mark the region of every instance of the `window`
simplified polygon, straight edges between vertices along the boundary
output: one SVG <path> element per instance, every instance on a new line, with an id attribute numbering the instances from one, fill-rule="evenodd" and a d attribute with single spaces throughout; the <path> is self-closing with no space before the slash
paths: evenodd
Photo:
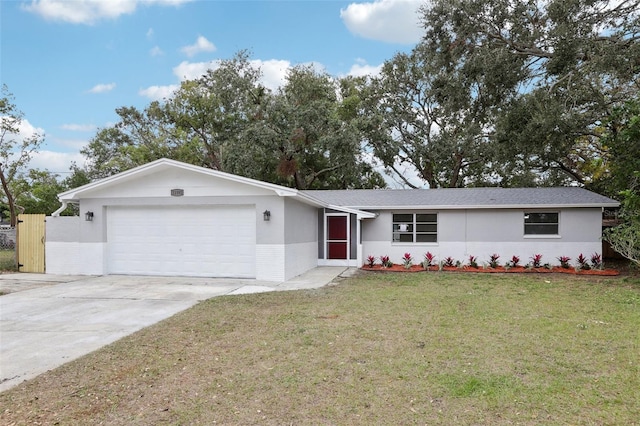
<path id="1" fill-rule="evenodd" d="M 524 235 L 559 235 L 559 213 L 545 212 L 539 212 L 537 213 L 524 213 Z"/>
<path id="2" fill-rule="evenodd" d="M 422 243 L 437 242 L 437 214 L 433 213 L 404 213 L 400 214 L 393 214 L 393 242 L 415 242 Z"/>

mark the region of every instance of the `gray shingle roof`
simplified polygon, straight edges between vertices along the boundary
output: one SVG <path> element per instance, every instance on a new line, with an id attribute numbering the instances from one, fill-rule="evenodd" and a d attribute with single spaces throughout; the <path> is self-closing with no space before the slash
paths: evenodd
<path id="1" fill-rule="evenodd" d="M 412 208 L 424 207 L 429 208 L 491 208 L 500 207 L 504 208 L 565 207 L 615 207 L 619 205 L 617 201 L 582 188 L 572 187 L 532 188 L 492 188 L 412 189 L 406 190 L 398 189 L 368 190 L 314 190 L 300 191 L 305 194 L 331 205 L 361 209 Z"/>

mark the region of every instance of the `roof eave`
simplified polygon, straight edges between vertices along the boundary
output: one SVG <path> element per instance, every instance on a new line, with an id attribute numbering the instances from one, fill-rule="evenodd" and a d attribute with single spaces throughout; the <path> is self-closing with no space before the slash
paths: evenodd
<path id="1" fill-rule="evenodd" d="M 414 210 L 418 209 L 425 210 L 455 210 L 466 209 L 470 210 L 477 209 L 537 209 L 550 208 L 554 209 L 567 208 L 594 208 L 619 207 L 620 203 L 617 202 L 613 203 L 591 203 L 569 204 L 513 204 L 481 205 L 383 205 L 361 206 L 350 206 L 348 208 L 372 210 Z"/>
<path id="2" fill-rule="evenodd" d="M 295 196 L 302 202 L 318 207 L 327 208 L 343 212 L 345 213 L 356 214 L 358 218 L 363 219 L 375 218 L 378 214 L 370 212 L 361 210 L 356 208 L 334 205 L 327 203 L 316 198 L 296 190 Z"/>

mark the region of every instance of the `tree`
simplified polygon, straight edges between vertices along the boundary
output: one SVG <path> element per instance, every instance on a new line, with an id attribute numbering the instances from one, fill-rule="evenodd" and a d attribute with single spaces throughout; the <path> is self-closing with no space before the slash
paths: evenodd
<path id="1" fill-rule="evenodd" d="M 486 120 L 472 95 L 474 83 L 446 75 L 436 57 L 418 46 L 411 54 L 398 54 L 384 64 L 380 76 L 372 80 L 364 96 L 366 100 L 362 118 L 368 144 L 374 154 L 382 163 L 408 186 L 415 187 L 403 169 L 407 165 L 416 170 L 420 178 L 432 188 L 445 187 L 460 187 L 468 183 L 468 177 L 478 174 L 477 167 L 485 162 L 485 133 L 483 127 Z"/>
<path id="2" fill-rule="evenodd" d="M 82 152 L 90 162 L 85 172 L 90 179 L 102 178 L 163 157 L 170 158 L 221 171 L 231 171 L 226 158 L 258 107 L 266 89 L 259 85 L 260 70 L 253 67 L 248 58 L 247 52 L 241 51 L 231 59 L 222 61 L 215 70 L 209 69 L 201 78 L 183 82 L 178 90 L 170 97 L 162 102 L 154 101 L 141 111 L 133 107 L 122 107 L 115 110 L 121 119 L 115 126 L 101 129 Z"/>
<path id="3" fill-rule="evenodd" d="M 0 98 L 0 180 L 4 194 L 4 200 L 9 210 L 11 226 L 16 226 L 18 210 L 20 209 L 15 200 L 13 193 L 12 185 L 19 173 L 29 162 L 33 153 L 39 148 L 43 141 L 43 137 L 37 133 L 25 138 L 21 138 L 20 134 L 20 128 L 23 118 L 23 113 L 19 111 L 13 102 L 14 100 L 13 96 L 8 90 L 7 85 L 2 85 L 2 98 Z"/>
<path id="4" fill-rule="evenodd" d="M 640 171 L 640 98 L 630 100 L 621 106 L 613 109 L 612 113 L 603 123 L 602 144 L 606 154 L 602 156 L 605 170 L 594 183 L 592 187 L 607 195 L 619 199 L 623 193 L 637 186 L 637 175 Z"/>
<path id="5" fill-rule="evenodd" d="M 628 102 L 620 108 L 616 108 L 606 124 L 607 131 L 603 138 L 608 151 L 608 168 L 610 173 L 601 180 L 603 191 L 622 200 L 622 208 L 620 212 L 621 224 L 605 231 L 603 238 L 608 241 L 616 251 L 640 267 L 640 100 L 636 99 Z"/>
<path id="6" fill-rule="evenodd" d="M 132 108 L 118 108 L 119 122 L 113 127 L 101 129 L 82 152 L 91 161 L 84 173 L 91 179 L 102 178 L 162 157 L 170 158 L 213 169 L 298 188 L 343 188 L 381 186 L 385 182 L 360 156 L 360 136 L 353 117 L 343 117 L 341 86 L 325 74 L 318 74 L 304 67 L 294 68 L 289 74 L 286 85 L 274 94 L 259 84 L 261 72 L 252 65 L 244 51 L 230 60 L 221 62 L 219 67 L 192 81 L 185 81 L 173 96 L 163 102 L 153 102 L 142 111 Z"/>
<path id="7" fill-rule="evenodd" d="M 505 185 L 552 185 L 572 183 L 589 184 L 593 178 L 588 175 L 603 155 L 600 124 L 612 109 L 637 93 L 640 68 L 640 1 L 611 2 L 600 0 L 552 0 L 545 2 L 515 2 L 508 0 L 436 0 L 423 6 L 420 11 L 426 35 L 416 48 L 435 68 L 428 73 L 434 76 L 428 91 L 437 106 L 450 112 L 457 108 L 478 125 L 458 127 L 460 131 L 455 137 L 460 140 L 486 136 L 486 168 L 469 180 Z"/>
<path id="8" fill-rule="evenodd" d="M 31 169 L 26 173 L 22 173 L 18 176 L 11 185 L 13 193 L 16 194 L 16 204 L 20 206 L 24 213 L 29 214 L 44 214 L 49 215 L 60 207 L 60 203 L 57 196 L 60 193 L 68 189 L 64 181 L 59 181 L 59 176 L 46 170 Z"/>
<path id="9" fill-rule="evenodd" d="M 236 171 L 253 170 L 251 177 L 301 189 L 325 189 L 368 188 L 385 186 L 384 180 L 361 155 L 361 133 L 357 125 L 357 114 L 352 113 L 358 102 L 355 82 L 349 79 L 335 80 L 327 74 L 317 72 L 311 67 L 299 65 L 289 70 L 286 82 L 276 93 L 267 95 L 260 111 L 260 116 L 255 118 L 242 134 L 239 146 L 233 153 Z"/>

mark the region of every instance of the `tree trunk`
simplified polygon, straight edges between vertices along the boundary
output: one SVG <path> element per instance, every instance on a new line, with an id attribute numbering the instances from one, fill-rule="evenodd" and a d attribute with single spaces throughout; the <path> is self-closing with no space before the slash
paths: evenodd
<path id="1" fill-rule="evenodd" d="M 3 168 L 1 163 L 0 165 L 0 180 L 2 184 L 2 187 L 6 195 L 10 213 L 10 223 L 11 227 L 15 227 L 17 223 L 17 218 L 15 212 L 16 208 L 15 207 L 15 203 L 11 192 L 6 181 Z"/>
<path id="2" fill-rule="evenodd" d="M 460 152 L 453 155 L 454 165 L 451 176 L 449 184 L 449 188 L 453 188 L 457 187 L 462 166 L 463 156 Z"/>

